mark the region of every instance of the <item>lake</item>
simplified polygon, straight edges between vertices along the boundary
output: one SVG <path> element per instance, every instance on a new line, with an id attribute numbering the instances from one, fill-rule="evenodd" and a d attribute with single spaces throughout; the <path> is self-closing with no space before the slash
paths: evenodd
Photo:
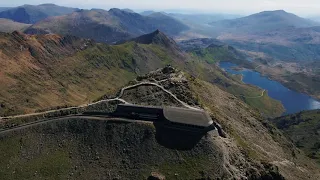
<path id="1" fill-rule="evenodd" d="M 257 72 L 250 70 L 244 70 L 240 71 L 232 70 L 232 67 L 238 66 L 234 64 L 229 62 L 220 62 L 220 67 L 229 73 L 234 74 L 243 74 L 243 82 L 257 86 L 264 89 L 268 91 L 268 95 L 272 98 L 281 101 L 287 111 L 283 114 L 289 114 L 296 113 L 301 111 L 306 110 L 320 109 L 320 102 L 309 96 L 289 89 L 284 86 L 280 83 L 276 81 L 271 80 L 266 77 L 261 76 L 261 74 Z"/>

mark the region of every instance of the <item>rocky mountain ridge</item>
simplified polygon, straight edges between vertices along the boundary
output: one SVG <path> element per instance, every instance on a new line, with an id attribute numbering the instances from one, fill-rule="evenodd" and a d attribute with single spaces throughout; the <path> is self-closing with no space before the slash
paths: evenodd
<path id="1" fill-rule="evenodd" d="M 142 36 L 157 40 L 150 44 L 143 44 L 133 41 L 129 41 L 122 44 L 110 46 L 110 45 L 96 43 L 91 40 L 78 38 L 73 36 L 61 36 L 52 34 L 42 35 L 28 35 L 16 32 L 9 34 L 3 33 L 2 35 L 0 46 L 2 50 L 1 57 L 2 72 L 0 97 L 2 105 L 0 111 L 3 116 L 28 113 L 57 106 L 73 106 L 83 104 L 97 99 L 107 92 L 112 92 L 138 75 L 149 72 L 151 70 L 170 64 L 206 81 L 216 84 L 223 89 L 238 96 L 241 95 L 251 96 L 262 93 L 259 88 L 247 85 L 240 81 L 237 77 L 233 77 L 224 72 L 214 64 L 208 64 L 202 57 L 189 54 L 182 51 L 177 47 L 176 43 L 166 36 L 161 32 L 156 31 L 150 35 Z M 274 116 L 282 113 L 283 106 L 279 102 L 272 99 L 265 95 L 263 98 L 251 99 L 242 98 L 249 104 L 269 116 Z"/>
<path id="2" fill-rule="evenodd" d="M 90 38 L 100 42 L 110 43 L 116 43 L 117 41 L 128 40 L 133 38 L 159 29 L 169 35 L 173 36 L 178 34 L 183 31 L 188 29 L 188 27 L 182 23 L 168 16 L 161 14 L 154 16 L 143 16 L 139 14 L 122 10 L 115 8 L 108 11 L 95 9 L 89 10 L 80 10 L 68 15 L 48 18 L 35 24 L 26 30 L 25 32 L 29 34 L 42 34 L 55 33 L 65 35 L 73 35 L 85 38 Z M 56 24 L 60 24 L 60 26 L 56 26 Z"/>

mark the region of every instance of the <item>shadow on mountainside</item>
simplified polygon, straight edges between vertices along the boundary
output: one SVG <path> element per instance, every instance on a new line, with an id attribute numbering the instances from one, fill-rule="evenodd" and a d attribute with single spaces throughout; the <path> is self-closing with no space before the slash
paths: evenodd
<path id="1" fill-rule="evenodd" d="M 206 133 L 204 132 L 197 132 L 182 130 L 176 129 L 172 127 L 169 127 L 165 126 L 161 123 L 154 122 L 154 125 L 156 129 L 156 133 L 155 137 L 158 143 L 163 146 L 170 149 L 183 150 L 190 150 L 194 148 L 200 141 L 202 138 Z"/>

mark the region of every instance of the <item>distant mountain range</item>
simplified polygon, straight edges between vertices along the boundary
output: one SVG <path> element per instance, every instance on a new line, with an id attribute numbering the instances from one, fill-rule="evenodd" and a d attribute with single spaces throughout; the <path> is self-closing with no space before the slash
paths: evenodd
<path id="1" fill-rule="evenodd" d="M 3 18 L 10 19 L 17 22 L 29 24 L 32 24 L 51 16 L 57 16 L 66 14 L 71 13 L 76 10 L 78 9 L 76 8 L 72 8 L 59 6 L 52 4 L 42 4 L 37 6 L 31 5 L 25 5 L 17 7 L 11 8 L 6 8 L 2 9 L 2 12 L 0 9 L 0 18 Z"/>
<path id="2" fill-rule="evenodd" d="M 158 29 L 170 36 L 180 40 L 199 38 L 214 38 L 238 48 L 249 51 L 262 52 L 273 57 L 273 58 L 292 61 L 301 60 L 316 60 L 320 59 L 319 50 L 320 35 L 319 31 L 320 23 L 300 17 L 282 10 L 270 11 L 266 11 L 244 17 L 239 18 L 235 15 L 211 14 L 187 14 L 146 11 L 139 14 L 129 9 L 119 9 L 113 8 L 108 11 L 100 9 L 85 10 L 81 10 L 74 8 L 63 7 L 52 4 L 43 4 L 38 6 L 26 5 L 13 8 L 0 8 L 0 18 L 10 19 L 12 21 L 1 19 L 2 26 L 0 31 L 7 32 L 11 32 L 15 30 L 23 31 L 29 34 L 48 34 L 52 33 L 64 35 L 72 35 L 84 38 L 94 39 L 99 42 L 111 43 L 123 42 L 144 34 L 152 32 Z"/>
<path id="3" fill-rule="evenodd" d="M 266 11 L 240 18 L 230 20 L 226 20 L 218 21 L 210 23 L 213 27 L 218 29 L 224 32 L 241 33 L 251 33 L 276 30 L 291 27 L 301 28 L 304 27 L 310 27 L 314 26 L 319 25 L 319 23 L 306 19 L 300 17 L 282 10 L 278 10 L 276 11 Z"/>
<path id="4" fill-rule="evenodd" d="M 0 12 L 10 9 L 10 7 L 0 7 Z"/>
<path id="5" fill-rule="evenodd" d="M 187 24 L 207 24 L 212 22 L 215 21 L 230 19 L 233 19 L 241 17 L 240 15 L 226 14 L 200 14 L 202 13 L 192 14 L 174 13 L 160 12 L 175 18 Z M 156 13 L 158 13 L 154 11 L 144 11 L 139 14 L 146 16 Z"/>
<path id="6" fill-rule="evenodd" d="M 277 30 L 256 33 L 248 34 L 234 34 L 230 33 L 219 36 L 218 39 L 224 42 L 232 45 L 238 48 L 250 51 L 259 52 L 265 53 L 270 56 L 280 60 L 291 61 L 305 61 L 320 60 L 320 26 L 316 26 L 314 27 L 298 28 L 290 27 Z"/>
<path id="7" fill-rule="evenodd" d="M 139 14 L 146 16 L 150 15 L 157 12 L 150 10 L 148 11 L 139 12 L 141 13 Z"/>
<path id="8" fill-rule="evenodd" d="M 173 13 L 169 13 L 170 16 L 178 19 L 185 23 L 202 24 L 208 24 L 213 22 L 216 21 L 231 19 L 233 19 L 241 17 L 240 15 L 222 14 L 185 14 Z"/>
<path id="9" fill-rule="evenodd" d="M 114 8 L 108 11 L 102 10 L 79 10 L 70 14 L 52 17 L 46 19 L 38 22 L 26 30 L 25 32 L 31 34 L 46 34 L 50 33 L 65 34 L 63 35 L 69 34 L 85 38 L 90 38 L 100 42 L 112 43 L 123 40 L 127 40 L 159 29 L 169 35 L 173 36 L 178 34 L 183 31 L 188 30 L 188 26 L 187 26 L 175 19 L 160 13 L 155 13 L 148 16 L 143 16 L 137 13 L 133 13 L 129 11 Z"/>
<path id="10" fill-rule="evenodd" d="M 318 22 L 320 23 L 320 15 L 314 15 L 316 16 L 312 16 L 306 17 L 309 19 L 313 21 Z"/>
<path id="11" fill-rule="evenodd" d="M 282 10 L 275 11 L 267 11 L 236 19 L 219 21 L 211 23 L 212 31 L 215 31 L 218 39 L 237 48 L 255 52 L 262 52 L 276 59 L 291 61 L 319 60 L 320 56 L 319 52 L 320 48 L 319 43 L 320 36 L 319 29 L 320 23 L 306 19 L 300 17 Z"/>

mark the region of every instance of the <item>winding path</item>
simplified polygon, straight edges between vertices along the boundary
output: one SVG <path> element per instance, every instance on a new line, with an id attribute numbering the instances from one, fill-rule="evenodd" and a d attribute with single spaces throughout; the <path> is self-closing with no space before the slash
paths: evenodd
<path id="1" fill-rule="evenodd" d="M 184 102 L 177 98 L 174 94 L 167 90 L 162 86 L 156 83 L 150 82 L 140 82 L 140 83 L 133 85 L 127 86 L 121 89 L 120 93 L 118 96 L 118 97 L 112 99 L 102 100 L 93 103 L 77 106 L 71 107 L 58 109 L 56 110 L 51 110 L 37 113 L 33 113 L 20 115 L 3 117 L 0 117 L 0 123 L 2 119 L 8 119 L 24 117 L 39 115 L 47 114 L 48 113 L 52 113 L 65 110 L 70 110 L 80 108 L 82 108 L 98 104 L 103 102 L 120 101 L 126 104 L 131 104 L 121 98 L 123 95 L 125 90 L 127 90 L 135 88 L 141 86 L 147 85 L 156 86 L 168 94 L 181 104 L 186 108 L 194 110 L 202 110 L 199 108 L 193 107 Z M 167 79 L 163 80 L 158 82 L 161 82 L 166 81 Z"/>
<path id="2" fill-rule="evenodd" d="M 193 107 L 182 101 L 175 96 L 177 95 L 175 95 L 166 89 L 162 86 L 156 83 L 150 82 L 142 82 L 140 83 L 122 88 L 119 96 L 117 97 L 120 98 L 121 98 L 125 90 L 131 89 L 134 88 L 145 85 L 150 85 L 159 87 L 159 88 L 168 94 L 172 97 L 177 101 L 182 104 L 185 108 L 196 110 L 202 110 L 199 108 Z"/>
<path id="3" fill-rule="evenodd" d="M 256 69 L 263 66 L 262 65 L 258 65 L 254 70 L 258 70 Z"/>

